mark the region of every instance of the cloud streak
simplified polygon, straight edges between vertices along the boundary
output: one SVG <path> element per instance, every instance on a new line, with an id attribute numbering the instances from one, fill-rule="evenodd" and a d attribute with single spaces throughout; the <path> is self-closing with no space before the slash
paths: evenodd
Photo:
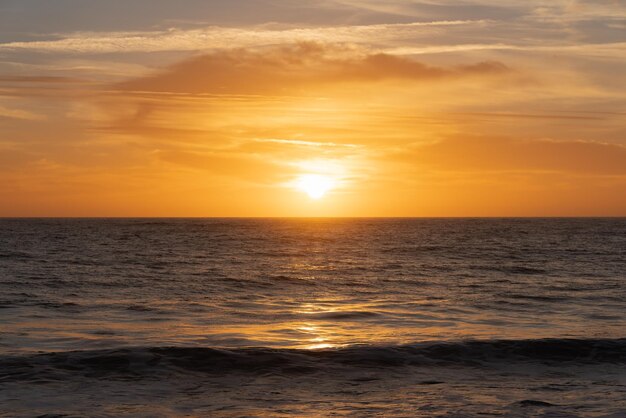
<path id="1" fill-rule="evenodd" d="M 411 59 L 385 54 L 363 54 L 356 51 L 335 46 L 316 43 L 302 43 L 266 49 L 256 50 L 241 49 L 217 52 L 192 58 L 172 66 L 164 72 L 116 84 L 117 89 L 130 91 L 202 94 L 288 94 L 301 93 L 312 86 L 393 80 L 415 81 L 445 79 L 462 77 L 501 74 L 510 72 L 504 64 L 491 61 L 445 68 L 430 66 Z"/>
<path id="2" fill-rule="evenodd" d="M 420 34 L 435 33 L 441 29 L 448 27 L 475 25 L 482 26 L 489 22 L 485 20 L 444 20 L 438 21 L 397 24 L 388 24 L 275 29 L 261 27 L 251 28 L 236 28 L 214 27 L 187 30 L 175 29 L 164 31 L 140 32 L 80 33 L 66 35 L 60 39 L 41 41 L 9 42 L 0 44 L 0 51 L 33 51 L 67 53 L 102 53 L 135 52 L 188 51 L 206 50 L 220 48 L 245 47 L 297 42 L 342 42 L 365 43 L 389 41 L 399 38 Z"/>
<path id="3" fill-rule="evenodd" d="M 329 142 L 305 141 L 301 140 L 287 139 L 282 139 L 269 138 L 265 139 L 257 139 L 258 142 L 265 143 L 270 143 L 288 145 L 310 147 L 326 147 L 333 148 L 337 147 L 354 148 L 358 148 L 360 145 L 353 144 L 349 144 Z"/>
<path id="4" fill-rule="evenodd" d="M 17 109 L 13 109 L 1 106 L 0 107 L 0 118 L 7 118 L 21 120 L 32 121 L 45 120 L 47 116 L 43 115 L 37 114 L 33 112 L 25 110 Z"/>
<path id="5" fill-rule="evenodd" d="M 399 159 L 420 165 L 431 167 L 435 169 L 454 172 L 463 171 L 478 173 L 483 172 L 562 172 L 599 175 L 626 176 L 626 146 L 592 141 L 578 141 L 526 140 L 503 137 L 481 136 L 456 136 L 430 144 L 415 147 L 411 152 L 402 155 Z"/>
<path id="6" fill-rule="evenodd" d="M 570 45 L 566 44 L 540 45 L 517 45 L 502 43 L 480 44 L 465 44 L 443 45 L 411 47 L 407 46 L 391 48 L 386 51 L 391 54 L 408 55 L 437 54 L 456 53 L 479 51 L 518 51 L 523 52 L 554 53 L 589 56 L 621 58 L 626 50 L 626 42 L 598 43 Z"/>

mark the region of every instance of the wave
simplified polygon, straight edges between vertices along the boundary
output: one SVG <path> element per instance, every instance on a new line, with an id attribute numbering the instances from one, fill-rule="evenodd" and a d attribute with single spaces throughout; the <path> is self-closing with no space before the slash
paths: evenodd
<path id="1" fill-rule="evenodd" d="M 483 340 L 456 342 L 429 342 L 392 346 L 358 345 L 345 347 L 314 350 L 265 348 L 261 347 L 229 349 L 200 347 L 140 347 L 85 351 L 58 352 L 32 355 L 0 357 L 0 383 L 18 380 L 59 380 L 75 374 L 91 377 L 116 376 L 124 378 L 139 378 L 166 373 L 208 373 L 212 374 L 253 373 L 297 374 L 330 371 L 340 368 L 439 367 L 480 367 L 523 362 L 551 365 L 626 363 L 626 338 L 620 339 L 544 339 L 522 340 Z"/>

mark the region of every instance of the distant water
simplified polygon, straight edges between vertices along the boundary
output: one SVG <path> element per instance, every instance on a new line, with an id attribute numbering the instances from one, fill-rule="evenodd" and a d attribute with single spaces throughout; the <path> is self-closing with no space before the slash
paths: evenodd
<path id="1" fill-rule="evenodd" d="M 0 416 L 275 416 L 488 416 L 626 417 L 626 219 L 162 219 L 42 220 L 0 219 Z"/>

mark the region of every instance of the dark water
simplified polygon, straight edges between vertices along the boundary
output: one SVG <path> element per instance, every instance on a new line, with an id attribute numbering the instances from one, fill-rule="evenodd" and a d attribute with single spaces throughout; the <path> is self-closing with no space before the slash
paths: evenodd
<path id="1" fill-rule="evenodd" d="M 224 219 L 130 220 L 0 220 L 0 416 L 33 416 L 52 414 L 75 416 L 556 416 L 626 417 L 626 219 L 392 219 L 228 220 Z"/>

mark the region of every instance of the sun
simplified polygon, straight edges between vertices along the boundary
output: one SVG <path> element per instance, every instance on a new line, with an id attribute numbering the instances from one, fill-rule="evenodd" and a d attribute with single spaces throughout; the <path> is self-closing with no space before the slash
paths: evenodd
<path id="1" fill-rule="evenodd" d="M 296 182 L 296 188 L 301 191 L 307 193 L 309 197 L 316 200 L 321 198 L 330 190 L 334 187 L 336 183 L 334 179 L 328 176 L 317 174 L 304 174 L 299 177 Z"/>

